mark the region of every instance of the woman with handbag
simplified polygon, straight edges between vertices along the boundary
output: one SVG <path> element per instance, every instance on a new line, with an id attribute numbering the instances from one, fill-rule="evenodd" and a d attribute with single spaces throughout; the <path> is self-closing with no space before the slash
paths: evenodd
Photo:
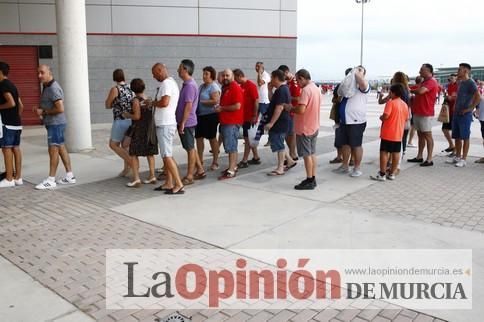
<path id="1" fill-rule="evenodd" d="M 131 125 L 131 120 L 123 117 L 123 112 L 128 112 L 131 107 L 131 101 L 134 95 L 131 89 L 125 82 L 125 76 L 122 69 L 116 69 L 113 73 L 113 79 L 116 83 L 116 85 L 110 89 L 110 91 L 105 101 L 105 105 L 106 109 L 112 109 L 113 115 L 113 121 L 110 139 L 109 146 L 118 156 L 124 160 L 124 167 L 119 176 L 123 177 L 128 176 L 131 165 L 130 164 L 131 161 L 127 150 L 129 146 L 129 139 L 127 139 L 125 135 Z"/>
<path id="2" fill-rule="evenodd" d="M 132 113 L 127 112 L 123 113 L 123 117 L 127 118 L 132 120 L 131 143 L 129 149 L 133 173 L 133 180 L 125 185 L 131 188 L 137 188 L 141 186 L 141 180 L 139 174 L 139 161 L 138 157 L 143 156 L 147 157 L 149 168 L 149 178 L 143 181 L 144 184 L 155 184 L 157 180 L 155 174 L 155 157 L 158 153 L 158 146 L 156 138 L 155 126 L 153 118 L 153 108 L 145 103 L 146 97 L 144 93 L 145 88 L 145 84 L 143 80 L 137 78 L 132 80 L 130 85 L 135 94 L 131 103 L 132 107 Z"/>

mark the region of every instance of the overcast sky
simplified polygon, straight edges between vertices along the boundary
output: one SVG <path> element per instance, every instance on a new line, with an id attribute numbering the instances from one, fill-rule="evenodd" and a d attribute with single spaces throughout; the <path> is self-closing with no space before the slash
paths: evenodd
<path id="1" fill-rule="evenodd" d="M 371 0 L 365 7 L 364 62 L 369 78 L 374 79 L 390 75 L 396 71 L 401 70 L 412 76 L 416 76 L 422 63 L 429 62 L 436 68 L 457 66 L 461 62 L 467 62 L 473 65 L 484 66 L 484 2 L 480 0 Z M 360 54 L 361 6 L 353 0 L 298 0 L 298 45 L 297 62 L 298 68 L 307 68 L 315 80 L 338 80 L 342 78 L 345 69 L 359 64 Z"/>

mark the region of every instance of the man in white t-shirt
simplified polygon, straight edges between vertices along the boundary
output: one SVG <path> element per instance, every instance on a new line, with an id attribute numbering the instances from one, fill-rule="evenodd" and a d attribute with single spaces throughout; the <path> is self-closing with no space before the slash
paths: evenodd
<path id="1" fill-rule="evenodd" d="M 166 176 L 165 183 L 154 189 L 157 191 L 165 191 L 166 194 L 183 194 L 184 192 L 182 183 L 177 165 L 173 157 L 173 139 L 177 131 L 177 125 L 175 113 L 179 96 L 179 90 L 178 86 L 172 77 L 169 77 L 168 71 L 165 65 L 157 62 L 152 68 L 153 78 L 160 82 L 159 86 L 156 91 L 155 99 L 152 103 L 156 108 L 154 117 L 156 126 L 156 132 L 161 155 L 163 159 Z"/>
<path id="2" fill-rule="evenodd" d="M 343 163 L 340 167 L 333 171 L 337 173 L 349 173 L 351 177 L 360 177 L 362 174 L 360 167 L 363 155 L 362 140 L 363 142 L 363 134 L 366 128 L 367 101 L 370 90 L 370 86 L 368 82 L 365 78 L 366 70 L 360 65 L 355 72 L 355 78 L 358 89 L 353 97 L 347 98 L 343 98 L 339 106 L 340 123 L 342 139 Z M 354 167 L 352 171 L 349 170 L 350 155 L 354 155 Z"/>
<path id="3" fill-rule="evenodd" d="M 271 76 L 265 69 L 263 62 L 257 62 L 255 68 L 257 75 L 257 82 L 259 93 L 259 111 L 262 116 L 267 112 L 270 102 L 269 98 L 268 85 L 271 80 Z"/>

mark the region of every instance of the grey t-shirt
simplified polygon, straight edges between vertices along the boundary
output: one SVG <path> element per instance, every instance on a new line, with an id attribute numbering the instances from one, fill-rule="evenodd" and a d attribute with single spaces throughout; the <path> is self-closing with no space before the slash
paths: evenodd
<path id="1" fill-rule="evenodd" d="M 211 99 L 210 95 L 215 92 L 221 92 L 220 87 L 214 82 L 213 82 L 208 85 L 204 84 L 201 85 L 199 89 L 199 100 L 209 100 Z M 213 106 L 209 106 L 199 103 L 198 105 L 197 114 L 200 116 L 216 113 Z"/>
<path id="2" fill-rule="evenodd" d="M 53 108 L 56 101 L 60 100 L 64 100 L 64 94 L 62 89 L 56 80 L 52 80 L 51 82 L 44 86 L 41 96 L 40 101 L 40 108 L 44 110 L 49 110 Z M 43 119 L 44 125 L 52 125 L 67 124 L 66 120 L 65 113 L 61 113 L 54 115 L 45 115 Z"/>
<path id="3" fill-rule="evenodd" d="M 455 106 L 455 113 L 457 113 L 462 110 L 469 108 L 472 101 L 474 94 L 478 91 L 477 86 L 474 80 L 470 79 L 469 80 L 461 81 L 458 86 L 458 90 L 457 95 Z"/>

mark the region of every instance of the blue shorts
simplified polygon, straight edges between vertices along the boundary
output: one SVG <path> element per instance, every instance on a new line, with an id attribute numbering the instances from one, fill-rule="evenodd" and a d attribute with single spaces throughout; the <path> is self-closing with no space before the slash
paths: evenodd
<path id="1" fill-rule="evenodd" d="M 455 115 L 453 116 L 452 125 L 452 137 L 453 139 L 464 140 L 468 140 L 470 137 L 470 132 L 472 120 L 472 113 L 468 113 L 464 115 Z"/>
<path id="2" fill-rule="evenodd" d="M 197 127 L 193 126 L 195 127 L 185 127 L 184 130 L 183 134 L 179 134 L 180 139 L 183 149 L 184 149 L 188 152 L 194 149 L 195 149 L 195 128 Z"/>
<path id="3" fill-rule="evenodd" d="M 234 153 L 238 152 L 238 140 L 240 125 L 221 125 L 220 128 L 220 133 L 222 134 L 224 147 L 226 153 Z"/>
<path id="4" fill-rule="evenodd" d="M 268 110 L 269 106 L 269 104 L 267 103 L 259 103 L 259 113 L 262 115 L 266 114 Z"/>
<path id="5" fill-rule="evenodd" d="M 0 148 L 11 148 L 18 147 L 20 144 L 20 139 L 22 130 L 15 130 L 9 129 L 4 125 L 3 127 L 2 125 L 3 136 L 0 140 Z"/>
<path id="6" fill-rule="evenodd" d="M 65 133 L 66 124 L 60 124 L 56 125 L 46 125 L 47 133 L 48 146 L 58 146 L 63 145 L 65 144 L 64 131 Z"/>
<path id="7" fill-rule="evenodd" d="M 110 140 L 118 143 L 122 142 L 129 127 L 130 125 L 131 127 L 132 122 L 129 118 L 124 120 L 114 120 L 112 126 Z"/>
<path id="8" fill-rule="evenodd" d="M 276 133 L 269 131 L 269 140 L 272 152 L 277 152 L 284 151 L 285 147 L 284 143 L 287 133 L 281 132 L 283 133 Z"/>

